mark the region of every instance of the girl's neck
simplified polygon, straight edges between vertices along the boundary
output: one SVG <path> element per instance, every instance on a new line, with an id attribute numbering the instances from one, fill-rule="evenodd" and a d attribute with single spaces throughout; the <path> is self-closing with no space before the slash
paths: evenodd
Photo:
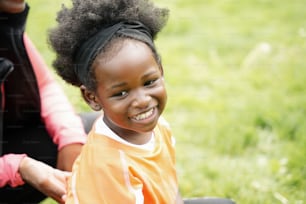
<path id="1" fill-rule="evenodd" d="M 151 137 L 152 139 L 153 131 L 146 132 L 142 133 L 143 132 L 138 132 L 126 129 L 120 128 L 116 126 L 107 119 L 107 117 L 103 117 L 103 120 L 106 125 L 116 134 L 121 138 L 126 141 L 133 144 L 137 145 L 141 145 L 145 144 L 150 141 Z"/>

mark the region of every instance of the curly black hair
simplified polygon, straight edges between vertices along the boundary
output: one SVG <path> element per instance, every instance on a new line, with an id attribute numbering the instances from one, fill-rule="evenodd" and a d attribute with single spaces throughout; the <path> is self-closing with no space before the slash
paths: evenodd
<path id="1" fill-rule="evenodd" d="M 68 8 L 63 5 L 61 10 L 57 13 L 57 18 L 58 26 L 49 30 L 49 43 L 57 55 L 53 63 L 57 73 L 67 82 L 75 86 L 79 86 L 82 84 L 74 71 L 74 56 L 81 44 L 104 27 L 113 25 L 122 21 L 139 21 L 149 28 L 149 29 L 154 40 L 163 27 L 167 23 L 169 10 L 166 8 L 158 8 L 153 3 L 148 0 L 72 0 L 72 7 Z M 96 87 L 95 76 L 91 73 L 89 83 L 84 85 L 93 89 Z M 151 48 L 158 62 L 158 55 L 155 48 Z M 117 40 L 112 40 L 108 43 L 108 47 Z M 112 38 L 120 38 L 120 36 L 115 36 Z M 105 51 L 106 47 L 101 52 Z"/>

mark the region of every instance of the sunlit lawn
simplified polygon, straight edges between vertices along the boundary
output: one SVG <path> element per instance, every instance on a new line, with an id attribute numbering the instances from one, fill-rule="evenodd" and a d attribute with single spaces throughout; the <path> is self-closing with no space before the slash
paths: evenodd
<path id="1" fill-rule="evenodd" d="M 305 60 L 306 52 L 306 4 L 304 0 L 279 1 L 267 0 L 255 0 L 251 1 L 235 0 L 206 1 L 200 0 L 159 0 L 160 5 L 166 5 L 172 10 L 168 25 L 158 37 L 157 44 L 163 59 L 169 97 L 165 116 L 171 124 L 177 143 L 177 162 L 181 192 L 184 197 L 207 196 L 229 197 L 241 204 L 260 204 L 264 203 L 301 204 L 305 203 L 306 175 L 306 72 Z M 42 53 L 48 64 L 52 64 L 53 54 L 46 46 L 46 29 L 54 24 L 55 13 L 60 7 L 60 0 L 50 1 L 30 0 L 31 12 L 28 28 L 28 33 Z M 67 85 L 59 80 L 78 111 L 89 111 L 88 107 L 81 101 L 78 90 Z M 53 202 L 49 199 L 43 203 L 49 204 Z"/>

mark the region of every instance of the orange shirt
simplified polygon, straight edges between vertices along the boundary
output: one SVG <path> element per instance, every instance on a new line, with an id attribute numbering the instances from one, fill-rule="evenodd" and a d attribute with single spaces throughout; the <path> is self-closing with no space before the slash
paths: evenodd
<path id="1" fill-rule="evenodd" d="M 168 127 L 161 119 L 154 131 L 154 144 L 151 149 L 144 149 L 136 146 L 123 143 L 110 137 L 110 134 L 115 134 L 107 128 L 100 128 L 97 132 L 97 127 L 102 124 L 106 127 L 101 118 L 99 118 L 89 135 L 88 140 L 83 149 L 73 168 L 73 174 L 69 181 L 68 197 L 66 203 L 85 204 L 118 204 L 122 203 L 127 204 L 170 204 L 175 202 L 178 191 L 178 186 L 175 167 L 175 151 L 172 136 Z"/>

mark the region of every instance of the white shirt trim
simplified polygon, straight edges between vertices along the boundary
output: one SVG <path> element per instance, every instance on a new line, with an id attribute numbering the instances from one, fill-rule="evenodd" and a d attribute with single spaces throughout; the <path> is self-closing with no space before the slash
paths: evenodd
<path id="1" fill-rule="evenodd" d="M 155 137 L 153 132 L 151 138 L 147 143 L 140 145 L 133 144 L 125 140 L 120 137 L 115 133 L 104 123 L 103 118 L 104 117 L 101 117 L 96 121 L 95 126 L 95 131 L 97 134 L 101 134 L 106 136 L 123 144 L 138 148 L 146 150 L 153 150 L 155 146 Z"/>

